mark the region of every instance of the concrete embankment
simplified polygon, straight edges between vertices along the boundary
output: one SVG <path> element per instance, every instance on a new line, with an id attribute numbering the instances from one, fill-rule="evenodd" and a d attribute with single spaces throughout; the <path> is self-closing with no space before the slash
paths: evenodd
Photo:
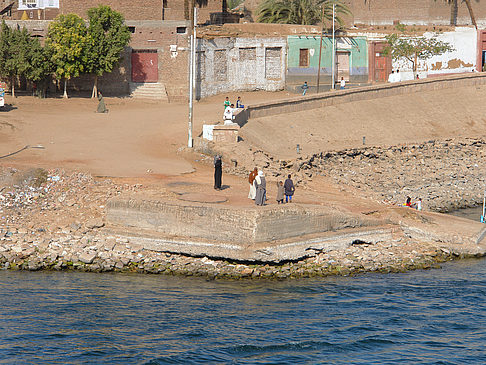
<path id="1" fill-rule="evenodd" d="M 334 213 L 327 208 L 303 204 L 292 207 L 265 207 L 258 211 L 253 208 L 246 210 L 193 205 L 180 201 L 176 204 L 171 193 L 163 190 L 157 191 L 158 201 L 144 200 L 146 193 L 142 185 L 117 184 L 109 179 L 97 180 L 85 174 L 68 174 L 60 170 L 45 171 L 41 170 L 25 171 L 3 170 L 1 198 L 2 220 L 0 231 L 0 264 L 5 269 L 41 270 L 123 271 L 230 278 L 250 277 L 255 278 L 275 278 L 337 275 L 348 275 L 365 272 L 392 272 L 431 267 L 443 261 L 458 258 L 483 256 L 486 251 L 482 224 L 462 219 L 429 212 L 419 212 L 405 208 L 391 208 L 386 206 L 382 209 L 358 214 L 343 210 Z M 239 231 L 239 224 L 244 224 L 246 234 L 230 236 L 224 241 L 224 231 L 219 242 L 217 224 L 229 231 Z M 222 254 L 219 247 L 210 247 L 207 243 L 228 243 L 241 248 L 239 255 L 237 249 Z M 280 230 L 286 237 L 276 237 L 275 217 L 285 220 L 287 226 Z M 305 221 L 305 231 L 295 231 L 293 236 L 291 226 Z M 179 236 L 183 232 L 190 234 L 191 238 Z M 192 215 L 192 221 L 187 223 L 187 214 Z M 132 199 L 125 200 L 124 195 L 129 195 Z"/>

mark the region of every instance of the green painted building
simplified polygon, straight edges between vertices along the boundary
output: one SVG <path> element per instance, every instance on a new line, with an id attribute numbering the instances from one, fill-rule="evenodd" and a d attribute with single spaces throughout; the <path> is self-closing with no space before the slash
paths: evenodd
<path id="1" fill-rule="evenodd" d="M 287 88 L 294 89 L 307 81 L 311 87 L 317 85 L 317 78 L 319 63 L 319 55 L 320 49 L 319 45 L 320 37 L 316 36 L 303 35 L 301 36 L 289 36 L 288 39 L 287 73 L 286 78 L 287 84 Z M 368 49 L 366 37 L 356 37 L 336 36 L 335 77 L 336 83 L 343 78 L 349 84 L 364 84 L 368 83 L 369 68 L 368 57 Z M 332 36 L 326 35 L 322 40 L 320 86 L 321 84 L 323 89 L 330 87 L 332 70 Z"/>

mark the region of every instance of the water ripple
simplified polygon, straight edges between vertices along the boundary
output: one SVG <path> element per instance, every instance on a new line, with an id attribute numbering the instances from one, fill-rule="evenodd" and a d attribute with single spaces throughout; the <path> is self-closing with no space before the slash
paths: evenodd
<path id="1" fill-rule="evenodd" d="M 373 274 L 352 278 L 329 278 L 286 281 L 249 281 L 235 282 L 142 275 L 0 271 L 0 364 L 34 363 L 39 364 L 207 364 L 301 364 L 486 364 L 486 260 L 468 260 L 448 264 L 441 270 L 418 271 L 402 274 Z"/>

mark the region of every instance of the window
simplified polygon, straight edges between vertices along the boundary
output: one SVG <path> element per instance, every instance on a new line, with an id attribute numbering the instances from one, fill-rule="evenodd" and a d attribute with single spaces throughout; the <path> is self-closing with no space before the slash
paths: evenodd
<path id="1" fill-rule="evenodd" d="M 31 8 L 36 8 L 37 6 L 37 0 L 22 0 L 22 4 L 24 7 Z"/>
<path id="2" fill-rule="evenodd" d="M 309 49 L 300 49 L 299 60 L 299 67 L 309 67 Z"/>
<path id="3" fill-rule="evenodd" d="M 185 27 L 177 27 L 176 29 L 176 33 L 179 34 L 185 34 L 187 30 L 187 28 Z"/>
<path id="4" fill-rule="evenodd" d="M 281 63 L 281 59 L 282 47 L 269 47 L 265 49 L 265 77 L 271 79 L 281 79 L 282 67 Z"/>
<path id="5" fill-rule="evenodd" d="M 136 27 L 132 26 L 128 26 L 128 30 L 132 33 L 135 33 L 136 31 Z"/>
<path id="6" fill-rule="evenodd" d="M 213 64 L 214 70 L 214 79 L 217 81 L 227 81 L 227 55 L 226 50 L 215 50 L 214 53 L 214 60 Z"/>

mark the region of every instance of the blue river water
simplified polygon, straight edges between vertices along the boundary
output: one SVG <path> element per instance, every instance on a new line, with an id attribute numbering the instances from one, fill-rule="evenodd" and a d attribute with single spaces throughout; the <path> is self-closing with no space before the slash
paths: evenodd
<path id="1" fill-rule="evenodd" d="M 204 279 L 131 274 L 103 274 L 68 272 L 22 272 L 0 271 L 0 364 L 196 364 L 200 363 L 267 364 L 486 364 L 486 260 L 478 259 L 446 263 L 442 269 L 393 274 L 368 274 L 356 277 L 339 277 L 278 281 L 208 281 Z"/>

